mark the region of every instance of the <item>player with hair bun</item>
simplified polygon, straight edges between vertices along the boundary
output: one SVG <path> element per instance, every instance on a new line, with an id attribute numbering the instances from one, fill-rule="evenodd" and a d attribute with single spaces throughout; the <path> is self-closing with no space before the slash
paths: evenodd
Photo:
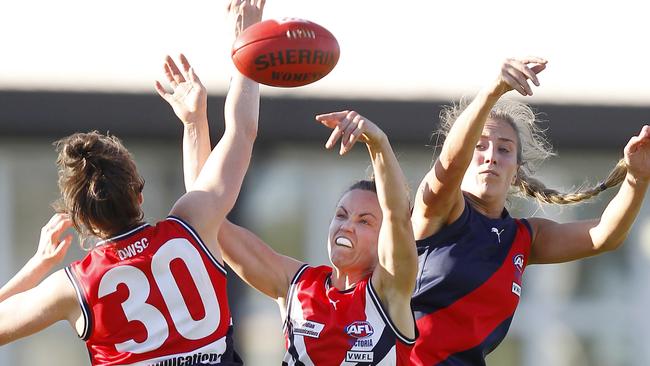
<path id="1" fill-rule="evenodd" d="M 144 181 L 137 171 L 133 158 L 117 137 L 96 132 L 76 133 L 56 142 L 60 195 L 59 208 L 63 215 L 57 215 L 44 227 L 38 252 L 33 261 L 0 291 L 0 346 L 37 332 L 60 320 L 66 320 L 86 343 L 92 365 L 212 365 L 233 366 L 243 364 L 232 345 L 232 324 L 226 290 L 226 273 L 217 243 L 218 229 L 235 202 L 250 160 L 257 129 L 259 109 L 259 85 L 235 73 L 225 104 L 225 132 L 213 151 L 207 145 L 206 160 L 191 189 L 176 201 L 167 218 L 153 225 L 144 222 L 142 209 Z M 165 73 L 173 91 L 168 93 L 159 81 L 155 87 L 163 98 L 170 103 L 183 122 L 185 138 L 191 140 L 207 121 L 205 89 L 187 59 L 181 55 L 182 72 L 168 56 L 165 66 Z M 86 257 L 40 281 L 51 266 L 61 260 L 72 237 L 59 238 L 64 230 L 72 225 L 85 237 L 93 236 L 101 239 Z M 234 18 L 244 15 L 250 22 L 259 21 L 262 12 L 234 0 L 229 9 Z M 189 100 L 203 108 L 197 111 L 177 109 Z"/>
<path id="2" fill-rule="evenodd" d="M 412 303 L 420 334 L 411 357 L 412 365 L 485 365 L 485 358 L 505 337 L 521 295 L 523 272 L 528 264 L 560 263 L 595 255 L 618 248 L 624 241 L 639 211 L 650 181 L 650 127 L 644 125 L 638 135 L 632 137 L 624 149 L 624 157 L 604 181 L 594 187 L 567 194 L 550 189 L 533 177 L 535 165 L 551 155 L 550 147 L 535 124 L 535 113 L 524 103 L 499 100 L 507 92 L 514 89 L 524 96 L 533 95 L 529 81 L 538 86 L 537 74 L 546 68 L 547 60 L 535 57 L 506 60 L 496 81 L 481 90 L 468 106 L 451 106 L 442 113 L 441 134 L 446 137 L 439 155 L 419 187 L 414 204 L 412 219 L 419 257 L 419 272 Z M 505 207 L 509 192 L 518 191 L 543 203 L 566 204 L 583 201 L 619 184 L 621 188 L 607 206 L 600 218 L 566 223 L 539 218 L 517 219 L 511 217 Z"/>

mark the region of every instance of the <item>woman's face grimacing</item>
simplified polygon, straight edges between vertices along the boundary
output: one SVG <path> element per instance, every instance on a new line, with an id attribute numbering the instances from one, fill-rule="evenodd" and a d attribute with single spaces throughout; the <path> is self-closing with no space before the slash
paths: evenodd
<path id="1" fill-rule="evenodd" d="M 350 271 L 358 271 L 373 270 L 378 260 L 377 255 L 377 247 L 382 218 L 382 213 L 376 193 L 367 190 L 355 189 L 344 194 L 337 205 L 335 214 L 330 224 L 328 239 L 328 250 L 331 262 L 338 269 L 345 272 Z"/>

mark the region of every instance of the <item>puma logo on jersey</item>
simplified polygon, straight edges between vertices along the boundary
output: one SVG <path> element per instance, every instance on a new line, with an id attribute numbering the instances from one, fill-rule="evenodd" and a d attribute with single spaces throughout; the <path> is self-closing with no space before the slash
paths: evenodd
<path id="1" fill-rule="evenodd" d="M 122 249 L 117 249 L 117 253 L 121 261 L 134 256 L 141 253 L 148 247 L 149 243 L 147 238 L 142 238 L 142 239 L 133 243 Z"/>
<path id="2" fill-rule="evenodd" d="M 502 232 L 503 234 L 504 229 L 502 229 L 499 231 L 496 227 L 492 227 L 491 230 L 491 232 L 496 234 L 498 239 L 498 243 L 500 243 L 500 236 Z"/>

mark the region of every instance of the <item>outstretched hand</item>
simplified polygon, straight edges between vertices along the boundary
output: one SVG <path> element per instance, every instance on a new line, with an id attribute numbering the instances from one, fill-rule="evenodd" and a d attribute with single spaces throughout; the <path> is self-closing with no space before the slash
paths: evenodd
<path id="1" fill-rule="evenodd" d="M 191 124 L 197 122 L 207 122 L 207 91 L 196 74 L 193 68 L 185 56 L 181 53 L 180 57 L 182 72 L 178 67 L 174 61 L 170 56 L 166 56 L 163 68 L 165 76 L 172 90 L 170 94 L 163 86 L 161 82 L 155 81 L 155 89 L 162 98 L 170 104 L 178 118 L 185 124 Z"/>
<path id="2" fill-rule="evenodd" d="M 522 59 L 508 58 L 503 63 L 499 75 L 496 82 L 497 87 L 502 95 L 511 90 L 515 90 L 524 96 L 528 96 L 533 95 L 532 89 L 528 81 L 530 80 L 536 87 L 540 85 L 537 75 L 546 68 L 547 60 L 537 57 L 527 57 Z"/>
<path id="3" fill-rule="evenodd" d="M 247 27 L 258 22 L 262 19 L 264 4 L 265 6 L 265 0 L 229 0 L 227 10 L 229 18 L 229 22 L 231 25 L 233 30 L 234 38 L 237 38 Z"/>
<path id="4" fill-rule="evenodd" d="M 47 224 L 42 228 L 38 247 L 33 259 L 40 265 L 44 265 L 51 268 L 57 265 L 63 260 L 72 241 L 72 235 L 70 234 L 61 239 L 61 235 L 72 226 L 72 221 L 67 214 L 58 213 L 53 215 Z"/>
<path id="5" fill-rule="evenodd" d="M 383 131 L 371 121 L 354 111 L 342 111 L 317 115 L 316 120 L 333 130 L 325 145 L 328 150 L 335 146 L 340 138 L 341 144 L 339 154 L 342 155 L 348 152 L 357 141 L 360 140 L 368 145 L 379 144 L 386 137 Z"/>
<path id="6" fill-rule="evenodd" d="M 631 138 L 624 149 L 624 158 L 628 169 L 628 173 L 638 181 L 642 181 L 646 182 L 650 181 L 650 126 L 644 125 L 639 134 Z"/>

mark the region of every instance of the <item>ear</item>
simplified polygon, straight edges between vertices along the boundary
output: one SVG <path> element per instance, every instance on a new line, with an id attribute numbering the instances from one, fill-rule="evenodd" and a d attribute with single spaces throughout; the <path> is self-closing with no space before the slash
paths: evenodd
<path id="1" fill-rule="evenodd" d="M 138 195 L 138 202 L 141 206 L 143 204 L 144 200 L 144 198 L 142 193 L 141 191 Z"/>

